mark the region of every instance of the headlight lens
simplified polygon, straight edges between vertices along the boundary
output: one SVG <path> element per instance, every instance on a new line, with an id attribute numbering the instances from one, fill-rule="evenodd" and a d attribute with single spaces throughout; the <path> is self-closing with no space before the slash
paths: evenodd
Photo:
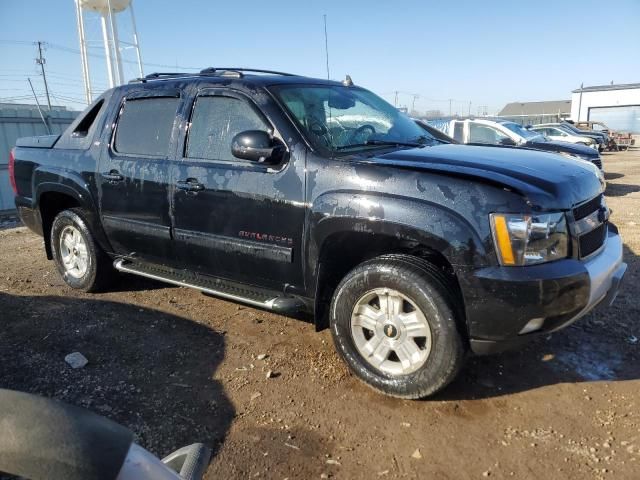
<path id="1" fill-rule="evenodd" d="M 496 250 L 499 263 L 504 266 L 521 266 L 538 264 L 566 258 L 568 254 L 568 239 L 566 219 L 564 213 L 532 214 L 502 214 L 494 213 L 489 216 Z"/>

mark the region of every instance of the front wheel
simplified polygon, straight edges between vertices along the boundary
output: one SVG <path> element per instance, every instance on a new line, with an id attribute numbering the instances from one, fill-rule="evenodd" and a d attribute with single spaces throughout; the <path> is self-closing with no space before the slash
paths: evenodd
<path id="1" fill-rule="evenodd" d="M 53 259 L 59 272 L 63 279 L 70 287 L 88 292 L 95 291 L 104 286 L 114 273 L 109 258 L 102 250 L 95 240 L 90 230 L 84 213 L 81 209 L 75 208 L 60 212 L 55 218 L 52 225 L 50 237 Z"/>
<path id="2" fill-rule="evenodd" d="M 386 255 L 363 263 L 350 272 L 337 287 L 331 306 L 331 331 L 336 348 L 356 376 L 375 389 L 389 395 L 409 399 L 423 398 L 440 391 L 454 379 L 463 363 L 465 351 L 456 316 L 455 301 L 452 285 L 439 269 L 425 260 L 407 255 Z"/>

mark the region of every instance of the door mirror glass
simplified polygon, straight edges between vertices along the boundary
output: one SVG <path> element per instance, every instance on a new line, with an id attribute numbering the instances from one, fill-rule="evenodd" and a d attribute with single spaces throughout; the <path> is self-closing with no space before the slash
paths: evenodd
<path id="1" fill-rule="evenodd" d="M 508 146 L 515 146 L 516 144 L 516 142 L 512 139 L 508 137 L 502 137 L 499 142 L 501 144 L 499 145 Z"/>
<path id="2" fill-rule="evenodd" d="M 232 141 L 231 150 L 234 157 L 247 160 L 263 163 L 278 163 L 280 160 L 284 151 L 284 145 L 278 140 L 272 137 L 268 132 L 259 130 L 248 130 L 240 133 L 234 136 Z"/>

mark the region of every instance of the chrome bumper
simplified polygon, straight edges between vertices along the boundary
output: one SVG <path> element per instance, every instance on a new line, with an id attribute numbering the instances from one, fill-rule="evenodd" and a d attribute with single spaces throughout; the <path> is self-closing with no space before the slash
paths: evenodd
<path id="1" fill-rule="evenodd" d="M 604 249 L 598 254 L 584 263 L 590 279 L 590 295 L 587 305 L 578 314 L 562 325 L 554 330 L 559 330 L 574 322 L 591 311 L 597 306 L 601 304 L 608 306 L 612 304 L 617 296 L 619 288 L 627 268 L 627 264 L 623 262 L 623 244 L 621 236 L 609 227 Z"/>

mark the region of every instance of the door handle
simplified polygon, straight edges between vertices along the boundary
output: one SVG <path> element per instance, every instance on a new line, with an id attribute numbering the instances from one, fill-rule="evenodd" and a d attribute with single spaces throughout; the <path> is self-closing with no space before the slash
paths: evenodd
<path id="1" fill-rule="evenodd" d="M 113 183 L 123 181 L 125 177 L 116 170 L 111 170 L 107 173 L 102 173 L 101 176 L 106 180 Z"/>
<path id="2" fill-rule="evenodd" d="M 196 192 L 204 190 L 205 186 L 196 179 L 194 178 L 189 178 L 183 181 L 177 181 L 176 185 L 178 189 L 189 192 Z"/>

